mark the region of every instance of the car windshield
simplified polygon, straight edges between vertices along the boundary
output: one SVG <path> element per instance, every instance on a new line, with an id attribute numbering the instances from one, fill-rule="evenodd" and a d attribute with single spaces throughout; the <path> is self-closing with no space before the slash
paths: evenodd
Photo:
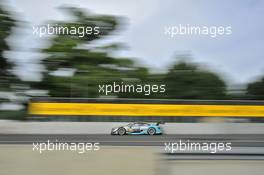
<path id="1" fill-rule="evenodd" d="M 130 127 L 134 124 L 132 123 L 130 123 L 126 126 Z"/>

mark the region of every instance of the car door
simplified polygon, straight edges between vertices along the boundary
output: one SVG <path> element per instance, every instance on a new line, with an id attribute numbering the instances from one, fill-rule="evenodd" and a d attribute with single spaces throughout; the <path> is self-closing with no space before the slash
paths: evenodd
<path id="1" fill-rule="evenodd" d="M 141 131 L 146 131 L 148 128 L 148 124 L 146 123 L 140 123 L 140 131 L 143 132 Z"/>
<path id="2" fill-rule="evenodd" d="M 131 126 L 132 132 L 133 133 L 139 133 L 140 131 L 140 125 L 137 123 L 136 123 Z"/>

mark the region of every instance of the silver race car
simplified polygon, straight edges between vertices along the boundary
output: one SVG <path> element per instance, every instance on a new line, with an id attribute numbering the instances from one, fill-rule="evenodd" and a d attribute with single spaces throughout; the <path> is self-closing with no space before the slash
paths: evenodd
<path id="1" fill-rule="evenodd" d="M 134 135 L 153 135 L 162 134 L 162 131 L 159 125 L 162 122 L 155 123 L 137 122 L 133 122 L 135 123 L 130 123 L 124 126 L 120 126 L 118 127 L 112 128 L 111 133 L 113 135 L 123 135 L 127 134 Z"/>

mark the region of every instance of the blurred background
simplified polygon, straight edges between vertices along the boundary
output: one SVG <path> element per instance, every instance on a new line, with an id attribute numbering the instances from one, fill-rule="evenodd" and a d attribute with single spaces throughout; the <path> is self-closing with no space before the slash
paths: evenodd
<path id="1" fill-rule="evenodd" d="M 264 51 L 263 19 L 264 1 L 255 0 L 233 1 L 162 0 L 127 1 L 119 0 L 44 0 L 0 0 L 0 166 L 0 174 L 6 175 L 25 174 L 136 174 L 211 174 L 261 174 L 263 170 L 264 101 Z M 148 121 L 165 120 L 165 116 L 155 117 L 111 117 L 105 116 L 101 118 L 96 116 L 82 117 L 53 117 L 48 120 L 42 117 L 32 118 L 28 111 L 31 102 L 92 102 L 87 98 L 96 98 L 99 102 L 109 102 L 108 97 L 112 103 L 129 103 L 126 98 L 133 98 L 135 103 L 164 103 L 164 101 L 183 104 L 233 105 L 233 109 L 228 108 L 227 112 L 231 111 L 237 116 L 219 117 L 169 117 L 163 125 L 166 135 L 151 137 L 110 136 L 110 128 L 133 121 L 141 120 Z M 183 154 L 164 155 L 164 141 L 175 141 L 183 138 L 202 142 L 219 141 L 235 143 L 233 152 L 229 155 L 225 152 L 220 156 L 189 153 L 186 158 Z M 32 142 L 45 141 L 51 138 L 67 142 L 102 142 L 101 151 L 79 155 L 69 151 L 53 151 L 42 155 L 32 151 Z M 232 34 L 213 38 L 209 36 L 180 35 L 173 38 L 164 35 L 164 27 L 177 26 L 178 24 L 200 26 L 232 26 Z M 143 93 L 112 93 L 106 96 L 99 93 L 98 85 L 110 84 L 114 82 L 128 84 L 166 85 L 166 93 L 152 93 L 146 97 Z M 100 35 L 79 36 L 58 34 L 39 36 L 34 34 L 34 28 L 50 24 L 67 27 L 90 26 L 100 26 Z M 244 111 L 248 116 L 239 118 L 240 111 L 244 106 L 249 106 Z M 250 112 L 255 113 L 257 117 L 249 116 Z M 42 111 L 34 108 L 36 114 Z M 211 111 L 210 105 L 205 112 Z M 135 111 L 130 109 L 130 113 Z"/>
<path id="2" fill-rule="evenodd" d="M 221 2 L 199 3 L 192 1 L 170 1 L 165 3 L 158 0 L 151 2 L 147 0 L 138 4 L 131 2 L 108 3 L 77 0 L 73 1 L 61 0 L 54 2 L 50 0 L 43 2 L 28 0 L 23 1 L 14 0 L 0 2 L 0 64 L 1 68 L 0 77 L 0 119 L 25 119 L 27 112 L 27 107 L 29 100 L 35 97 L 91 98 L 105 97 L 98 92 L 98 85 L 116 82 L 123 82 L 129 84 L 166 84 L 166 93 L 153 93 L 147 97 L 142 93 L 113 93 L 106 97 L 119 98 L 134 98 L 220 100 L 264 100 L 264 92 L 263 27 L 261 22 L 264 5 L 262 1 L 246 1 L 242 3 L 225 1 Z M 213 38 L 208 36 L 179 36 L 175 38 L 170 38 L 164 35 L 164 26 L 188 24 L 211 26 L 232 26 L 232 35 Z M 40 37 L 33 34 L 33 27 L 40 26 L 47 24 L 65 26 L 100 26 L 101 32 L 100 36 L 92 35 L 83 37 L 64 35 L 48 35 Z M 136 11 L 144 11 L 143 15 Z"/>

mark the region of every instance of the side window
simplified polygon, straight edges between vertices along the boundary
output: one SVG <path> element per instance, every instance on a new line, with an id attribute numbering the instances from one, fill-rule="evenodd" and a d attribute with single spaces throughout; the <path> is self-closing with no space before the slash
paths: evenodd
<path id="1" fill-rule="evenodd" d="M 137 128 L 141 126 L 137 123 L 136 123 L 132 125 L 132 128 Z"/>
<path id="2" fill-rule="evenodd" d="M 148 124 L 146 123 L 140 123 L 140 126 L 148 126 Z"/>

